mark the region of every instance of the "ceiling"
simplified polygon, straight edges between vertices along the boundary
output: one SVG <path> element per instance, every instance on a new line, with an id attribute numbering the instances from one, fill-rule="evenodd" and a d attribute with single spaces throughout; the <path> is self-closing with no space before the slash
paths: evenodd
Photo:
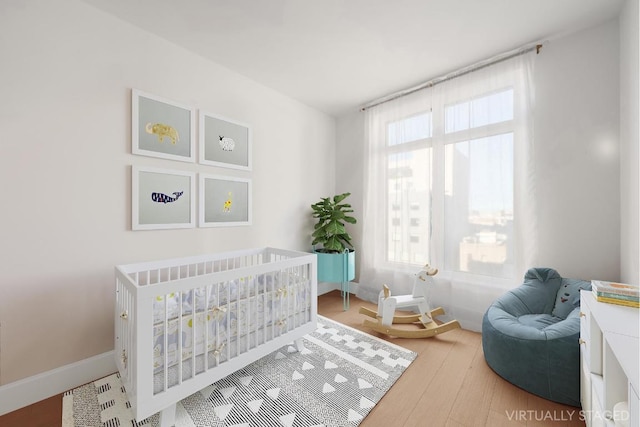
<path id="1" fill-rule="evenodd" d="M 211 60 L 251 79 L 330 115 L 337 116 L 354 110 L 372 100 L 415 85 L 479 61 L 527 44 L 556 38 L 617 17 L 624 0 L 182 0 L 83 0 L 83 1 Z"/>

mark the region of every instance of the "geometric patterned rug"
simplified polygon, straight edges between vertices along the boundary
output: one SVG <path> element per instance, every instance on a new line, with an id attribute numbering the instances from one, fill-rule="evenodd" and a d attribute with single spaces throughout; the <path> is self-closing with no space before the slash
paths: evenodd
<path id="1" fill-rule="evenodd" d="M 357 426 L 391 387 L 415 358 L 416 353 L 318 315 L 318 329 L 303 338 L 305 349 L 298 353 L 292 343 L 186 398 L 176 406 L 176 427 L 229 426 L 272 426 L 295 427 L 328 426 Z M 137 422 L 130 411 L 127 396 L 117 373 L 65 393 L 63 400 L 63 427 L 79 427 L 158 426 L 159 414 Z"/>

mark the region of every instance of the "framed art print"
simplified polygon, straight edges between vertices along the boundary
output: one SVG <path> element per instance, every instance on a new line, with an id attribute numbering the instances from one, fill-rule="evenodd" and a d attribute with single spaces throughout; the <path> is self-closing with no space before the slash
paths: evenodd
<path id="1" fill-rule="evenodd" d="M 251 129 L 248 125 L 200 111 L 199 118 L 200 163 L 207 165 L 244 170 L 251 170 L 252 166 L 251 143 Z"/>
<path id="2" fill-rule="evenodd" d="M 162 169 L 132 166 L 132 230 L 143 230 L 181 228 L 195 228 L 195 173 Z"/>
<path id="3" fill-rule="evenodd" d="M 251 225 L 252 219 L 252 209 L 251 180 L 247 179 L 213 175 L 199 174 L 199 223 L 200 227 L 233 226 Z"/>
<path id="4" fill-rule="evenodd" d="M 195 162 L 195 110 L 190 107 L 133 89 L 132 90 L 132 153 L 134 154 L 188 162 Z"/>

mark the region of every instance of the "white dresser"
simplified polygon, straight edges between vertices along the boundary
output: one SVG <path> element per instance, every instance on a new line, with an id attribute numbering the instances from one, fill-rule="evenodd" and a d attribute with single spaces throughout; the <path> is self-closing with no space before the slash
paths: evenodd
<path id="1" fill-rule="evenodd" d="M 605 303 L 597 302 L 591 291 L 581 291 L 581 328 L 580 337 L 581 365 L 581 395 L 582 413 L 588 427 L 612 427 L 618 425 L 636 427 L 640 426 L 640 343 L 639 338 L 640 320 L 640 309 Z M 622 405 L 615 406 L 620 402 L 627 402 L 628 412 L 617 411 Z"/>

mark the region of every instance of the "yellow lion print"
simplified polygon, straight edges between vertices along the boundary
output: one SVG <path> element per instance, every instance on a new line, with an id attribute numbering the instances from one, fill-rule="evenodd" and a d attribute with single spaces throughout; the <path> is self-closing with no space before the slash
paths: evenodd
<path id="1" fill-rule="evenodd" d="M 177 130 L 171 126 L 166 124 L 158 123 L 153 124 L 151 123 L 147 123 L 145 129 L 147 133 L 157 135 L 159 142 L 163 142 L 165 136 L 171 139 L 172 144 L 175 145 L 178 140 L 179 142 L 179 136 Z"/>

